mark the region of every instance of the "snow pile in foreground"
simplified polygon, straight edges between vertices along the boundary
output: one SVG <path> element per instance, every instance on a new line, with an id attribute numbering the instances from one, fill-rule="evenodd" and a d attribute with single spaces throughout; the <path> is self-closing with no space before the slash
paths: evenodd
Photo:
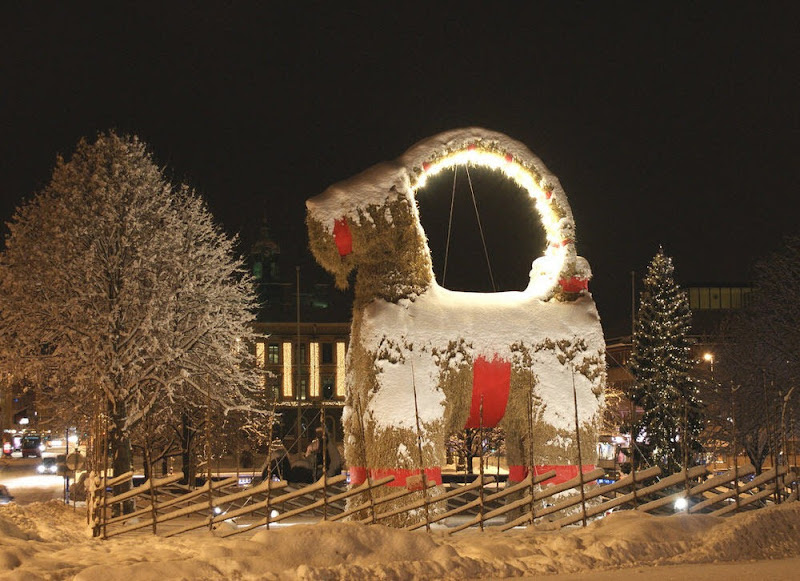
<path id="1" fill-rule="evenodd" d="M 19 507 L 11 505 L 0 509 L 0 579 L 159 580 L 172 579 L 390 579 L 435 578 L 441 579 L 496 578 L 585 572 L 632 567 L 698 564 L 724 561 L 785 558 L 800 555 L 800 502 L 723 518 L 695 515 L 657 517 L 631 512 L 618 512 L 582 528 L 550 532 L 522 529 L 506 533 L 473 531 L 446 537 L 440 529 L 430 534 L 346 523 L 325 523 L 293 526 L 259 532 L 247 539 L 234 537 L 223 539 L 204 532 L 167 539 L 142 534 L 103 541 L 86 538 L 83 515 L 55 501 Z"/>

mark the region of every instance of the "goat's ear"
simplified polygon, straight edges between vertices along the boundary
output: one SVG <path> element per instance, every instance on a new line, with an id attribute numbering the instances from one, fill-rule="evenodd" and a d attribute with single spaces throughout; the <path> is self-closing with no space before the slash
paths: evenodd
<path id="1" fill-rule="evenodd" d="M 351 234 L 349 226 L 346 221 L 337 221 L 334 225 L 334 232 L 330 232 L 316 219 L 308 214 L 306 220 L 309 239 L 309 248 L 317 262 L 321 266 L 335 277 L 336 286 L 343 290 L 349 287 L 348 276 L 355 265 L 352 252 L 352 235 L 350 235 L 349 251 L 345 253 L 341 252 L 346 249 L 344 235 L 340 232 L 337 237 L 337 223 L 339 229 Z"/>
<path id="2" fill-rule="evenodd" d="M 352 253 L 352 248 L 353 244 L 351 231 L 345 217 L 334 221 L 333 233 L 334 241 L 340 256 L 344 257 Z"/>

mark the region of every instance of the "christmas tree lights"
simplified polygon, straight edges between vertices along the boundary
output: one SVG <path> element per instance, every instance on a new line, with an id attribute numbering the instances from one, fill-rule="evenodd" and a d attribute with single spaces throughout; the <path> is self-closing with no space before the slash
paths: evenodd
<path id="1" fill-rule="evenodd" d="M 680 470 L 691 452 L 698 448 L 697 439 L 702 427 L 697 387 L 691 373 L 693 365 L 690 350 L 691 314 L 686 293 L 675 283 L 673 261 L 660 250 L 649 265 L 644 283 L 633 339 L 631 370 L 636 380 L 630 397 L 644 411 L 633 428 L 633 437 L 640 445 L 637 457 L 659 465 L 668 472 Z"/>

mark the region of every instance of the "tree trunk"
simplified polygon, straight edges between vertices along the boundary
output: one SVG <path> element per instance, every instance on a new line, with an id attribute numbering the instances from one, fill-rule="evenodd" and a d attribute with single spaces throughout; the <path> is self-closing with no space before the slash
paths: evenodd
<path id="1" fill-rule="evenodd" d="M 121 475 L 132 470 L 132 452 L 130 440 L 124 429 L 127 414 L 125 404 L 119 401 L 111 410 L 110 445 L 110 450 L 112 458 L 112 465 L 114 477 Z M 127 481 L 113 486 L 113 496 L 129 491 L 132 487 L 132 480 Z M 124 514 L 134 511 L 134 501 L 130 499 L 122 503 L 122 510 Z M 120 513 L 120 505 L 115 505 L 113 509 L 114 517 Z"/>
<path id="2" fill-rule="evenodd" d="M 756 476 L 761 475 L 763 468 L 763 463 L 767 455 L 767 452 L 765 448 L 759 445 L 758 440 L 754 445 L 746 436 L 744 439 L 743 448 L 755 470 Z"/>
<path id="3" fill-rule="evenodd" d="M 150 468 L 152 460 L 152 455 L 150 451 L 149 444 L 146 443 L 142 448 L 143 464 L 143 469 L 144 477 L 145 481 L 149 480 L 152 476 L 150 473 Z"/>
<path id="4" fill-rule="evenodd" d="M 473 447 L 474 445 L 475 435 L 468 428 L 465 432 L 465 449 L 466 469 L 466 473 L 470 475 L 474 474 L 473 467 L 473 460 L 475 456 Z"/>
<path id="5" fill-rule="evenodd" d="M 182 484 L 185 484 L 192 488 L 196 487 L 196 465 L 195 456 L 193 448 L 195 430 L 191 424 L 191 420 L 186 413 L 182 413 L 182 419 L 181 441 L 181 451 L 183 475 Z"/>

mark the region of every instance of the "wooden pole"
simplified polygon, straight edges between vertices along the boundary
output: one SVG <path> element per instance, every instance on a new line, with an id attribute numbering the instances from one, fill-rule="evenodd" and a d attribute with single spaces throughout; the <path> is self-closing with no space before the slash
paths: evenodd
<path id="1" fill-rule="evenodd" d="M 582 513 L 582 526 L 586 528 L 587 524 L 584 483 L 583 479 L 581 446 L 579 421 L 577 403 L 577 394 L 574 375 L 574 367 L 571 360 L 570 364 L 572 379 L 572 384 L 574 404 L 576 435 L 576 439 L 578 454 L 578 473 L 580 486 Z"/>
<path id="2" fill-rule="evenodd" d="M 272 476 L 271 472 L 272 468 L 272 450 L 274 431 L 275 411 L 277 403 L 277 397 L 273 401 L 269 422 L 267 453 L 266 466 L 266 478 L 269 483 L 267 487 L 265 526 L 267 530 L 269 530 L 271 514 L 271 486 Z"/>
<path id="3" fill-rule="evenodd" d="M 792 394 L 795 388 L 793 385 L 783 397 L 781 412 L 781 427 L 782 449 L 783 463 L 787 468 L 790 466 L 786 422 L 786 410 Z"/>
<path id="4" fill-rule="evenodd" d="M 763 391 L 769 447 L 772 466 L 775 470 L 774 502 L 777 504 L 780 503 L 780 498 L 778 485 L 777 446 L 777 438 L 772 420 L 772 414 L 768 402 L 766 384 L 766 374 L 762 368 Z"/>
<path id="5" fill-rule="evenodd" d="M 240 468 L 241 458 L 240 441 L 237 433 L 234 439 L 235 473 L 236 471 L 237 484 L 240 480 Z M 217 458 L 217 470 L 218 478 L 222 471 L 221 468 L 221 459 L 222 455 L 221 451 Z"/>
<path id="6" fill-rule="evenodd" d="M 631 420 L 630 446 L 629 450 L 630 452 L 631 474 L 632 500 L 634 509 L 635 511 L 638 505 L 636 476 L 635 439 L 635 431 L 634 427 L 635 415 L 635 404 L 632 398 L 630 399 L 631 415 L 630 422 Z"/>
<path id="7" fill-rule="evenodd" d="M 327 432 L 325 418 L 325 410 L 321 403 L 321 424 L 323 429 L 321 445 L 323 446 L 322 455 L 323 459 L 322 464 L 322 478 L 323 484 L 322 489 L 323 501 L 323 520 L 327 520 L 328 509 L 327 498 L 327 442 L 328 444 L 327 436 Z"/>
<path id="8" fill-rule="evenodd" d="M 372 524 L 376 524 L 376 518 L 375 505 L 370 470 L 367 464 L 366 449 L 366 438 L 362 412 L 360 408 L 360 402 L 356 401 L 354 404 L 354 410 L 358 417 L 360 426 L 361 436 L 361 443 L 360 447 L 365 474 L 366 481 L 368 485 L 367 489 L 369 497 L 369 504 Z"/>
<path id="9" fill-rule="evenodd" d="M 103 419 L 103 468 L 102 491 L 102 511 L 101 515 L 102 529 L 102 536 L 104 540 L 107 539 L 107 505 L 107 492 L 108 470 L 109 437 L 108 430 L 108 415 L 106 406 L 103 406 L 104 411 L 102 421 Z"/>
<path id="10" fill-rule="evenodd" d="M 535 520 L 535 469 L 533 443 L 533 401 L 532 370 L 531 372 L 531 385 L 528 394 L 528 430 L 527 439 L 528 443 L 527 456 L 529 470 L 530 484 L 530 520 L 532 526 Z"/>
<path id="11" fill-rule="evenodd" d="M 484 529 L 484 524 L 483 520 L 484 516 L 484 488 L 483 484 L 484 480 L 483 449 L 483 441 L 484 437 L 483 426 L 483 413 L 484 395 L 481 394 L 479 413 L 479 453 L 479 476 L 481 484 L 479 488 L 479 503 L 480 517 L 479 526 L 482 533 Z"/>
<path id="12" fill-rule="evenodd" d="M 414 400 L 415 413 L 417 433 L 417 440 L 420 468 L 422 483 L 423 501 L 425 512 L 425 519 L 426 531 L 430 532 L 430 516 L 429 512 L 427 482 L 422 452 L 421 431 L 416 387 L 415 382 L 415 375 L 413 361 L 413 355 L 410 359 L 412 375 L 412 384 Z"/>
<path id="13" fill-rule="evenodd" d="M 157 535 L 157 507 L 156 494 L 153 482 L 154 477 L 152 459 L 149 443 L 146 440 L 145 445 L 145 459 L 148 467 L 150 500 L 151 500 L 151 514 L 153 535 Z"/>
<path id="14" fill-rule="evenodd" d="M 689 499 L 690 483 L 688 469 L 689 471 L 689 460 L 688 449 L 689 445 L 688 440 L 688 406 L 687 399 L 684 395 L 683 404 L 683 418 L 682 441 L 683 470 L 685 475 L 685 489 L 687 504 Z"/>
<path id="15" fill-rule="evenodd" d="M 731 404 L 732 426 L 732 447 L 734 478 L 735 502 L 735 512 L 738 512 L 740 508 L 740 495 L 738 476 L 738 449 L 736 431 L 736 412 L 734 396 L 736 390 L 735 390 L 731 384 Z"/>
<path id="16" fill-rule="evenodd" d="M 210 427 L 211 421 L 210 404 L 211 400 L 210 395 L 210 385 L 206 384 L 206 403 L 205 440 L 204 452 L 206 465 L 206 482 L 208 489 L 209 524 L 208 522 L 209 531 L 213 529 L 213 520 L 216 515 L 214 513 L 212 478 L 212 463 Z"/>
<path id="17" fill-rule="evenodd" d="M 792 436 L 792 450 L 794 458 L 794 462 L 793 464 L 796 473 L 798 465 L 797 448 L 797 435 L 795 432 L 794 415 L 794 411 L 790 409 L 790 432 Z M 794 481 L 794 485 L 795 492 L 800 491 L 800 484 L 796 477 Z M 800 497 L 800 495 L 796 495 L 796 498 Z"/>
<path id="18" fill-rule="evenodd" d="M 300 402 L 300 370 L 301 366 L 300 355 L 300 292 L 300 266 L 296 265 L 296 287 L 295 291 L 296 305 L 296 337 L 294 355 L 294 398 L 297 403 L 296 426 L 296 438 L 297 452 L 302 453 L 301 441 L 302 433 L 302 414 Z"/>

